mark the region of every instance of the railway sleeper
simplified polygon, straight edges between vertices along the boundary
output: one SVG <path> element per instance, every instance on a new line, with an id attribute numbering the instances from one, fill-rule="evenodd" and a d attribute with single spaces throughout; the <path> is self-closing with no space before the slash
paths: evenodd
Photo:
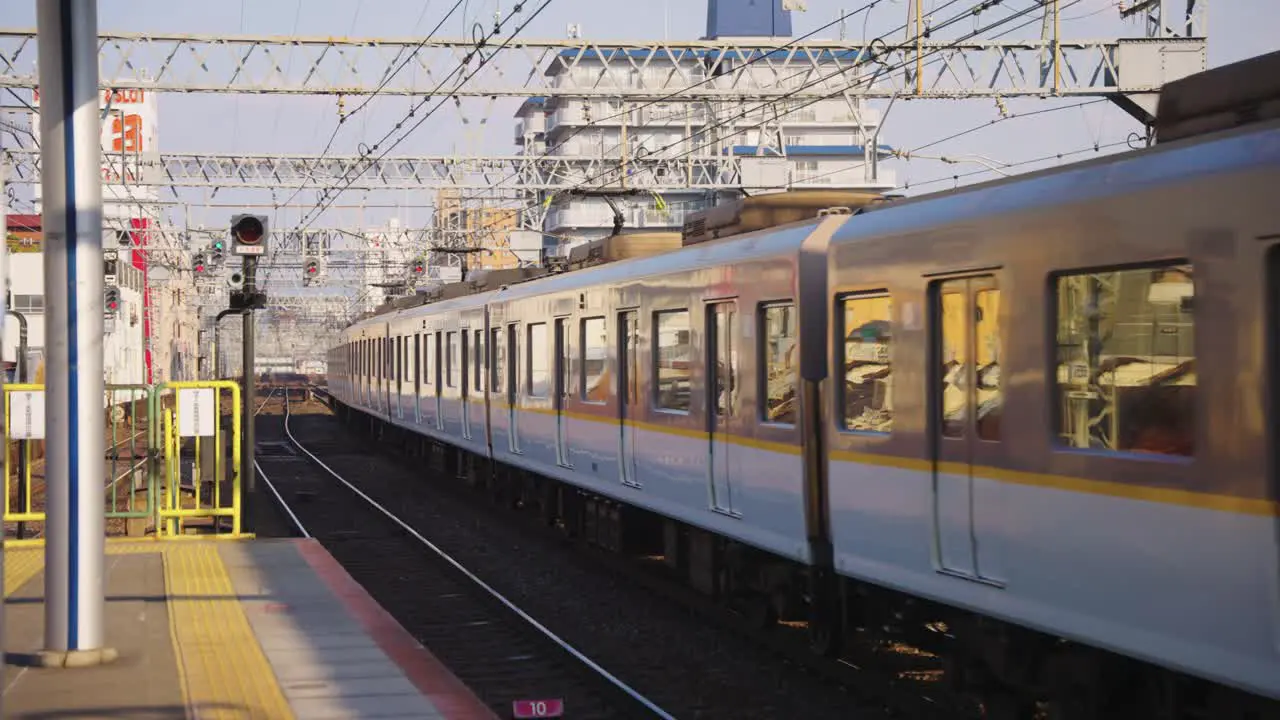
<path id="1" fill-rule="evenodd" d="M 988 720 L 1115 720 L 1139 717 L 1155 720 L 1261 720 L 1278 716 L 1275 702 L 1169 670 L 955 608 L 832 574 L 827 576 L 695 527 L 519 469 L 495 463 L 457 447 L 430 440 L 416 446 L 405 442 L 386 443 L 388 428 L 374 417 L 348 411 L 346 424 L 400 454 L 419 453 L 444 476 L 481 490 L 501 506 L 532 513 L 571 540 L 625 556 L 644 558 L 662 566 L 665 573 L 724 607 L 740 612 L 752 625 L 763 629 L 783 620 L 809 622 L 812 650 L 825 655 L 847 655 L 846 648 L 874 648 L 882 654 L 905 646 L 924 659 L 919 665 L 935 666 L 946 690 L 972 699 Z"/>

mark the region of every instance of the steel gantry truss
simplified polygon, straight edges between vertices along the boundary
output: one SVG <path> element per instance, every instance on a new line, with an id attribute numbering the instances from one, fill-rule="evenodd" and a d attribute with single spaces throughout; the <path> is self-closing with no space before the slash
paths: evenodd
<path id="1" fill-rule="evenodd" d="M 546 97 L 655 99 L 679 90 L 682 101 L 757 101 L 781 98 L 817 99 L 847 90 L 853 77 L 874 78 L 855 89 L 862 97 L 939 98 L 1100 95 L 1156 92 L 1164 80 L 1161 60 L 1169 54 L 1204 54 L 1205 39 L 1192 37 L 1124 40 L 1066 41 L 1060 39 L 967 41 L 921 40 L 903 43 L 802 42 L 780 49 L 745 40 L 605 42 L 578 40 L 512 40 L 503 50 L 483 48 L 482 53 L 501 52 L 498 61 L 487 63 L 461 88 L 450 74 L 477 49 L 471 40 L 438 40 L 112 32 L 99 34 L 99 73 L 102 88 L 198 93 L 278 93 L 319 95 L 424 95 L 436 93 L 458 97 Z M 35 29 L 0 29 L 0 87 L 31 88 L 37 86 Z M 926 71 L 920 70 L 916 58 L 928 56 L 933 63 Z M 410 71 L 392 72 L 408 57 Z M 472 54 L 469 64 L 474 68 L 481 60 Z"/>
<path id="2" fill-rule="evenodd" d="M 561 190 L 590 181 L 590 185 L 616 185 L 624 175 L 630 185 L 659 192 L 680 189 L 729 189 L 743 187 L 742 157 L 702 154 L 672 159 L 651 155 L 620 160 L 618 156 L 519 155 L 475 157 L 459 156 L 374 157 L 321 155 L 225 155 L 161 153 L 156 161 L 131 162 L 126 175 L 128 184 L 176 187 L 287 189 L 307 187 L 322 188 L 342 181 L 350 190 L 378 190 L 444 188 L 485 191 L 494 197 L 521 197 L 520 191 Z M 14 171 L 10 182 L 32 184 L 39 180 L 39 151 L 31 147 L 3 151 Z"/>

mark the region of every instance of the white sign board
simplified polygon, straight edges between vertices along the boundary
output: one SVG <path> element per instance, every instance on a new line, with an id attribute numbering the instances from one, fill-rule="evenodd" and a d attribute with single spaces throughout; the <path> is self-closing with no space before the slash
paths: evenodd
<path id="1" fill-rule="evenodd" d="M 45 435 L 45 391 L 12 391 L 8 397 L 9 419 L 9 436 L 14 439 L 22 440 L 27 439 L 43 439 Z"/>
<path id="2" fill-rule="evenodd" d="M 215 435 L 216 420 L 215 409 L 215 390 L 211 388 L 201 388 L 199 389 L 182 389 L 178 390 L 179 435 L 183 437 L 207 437 Z"/>

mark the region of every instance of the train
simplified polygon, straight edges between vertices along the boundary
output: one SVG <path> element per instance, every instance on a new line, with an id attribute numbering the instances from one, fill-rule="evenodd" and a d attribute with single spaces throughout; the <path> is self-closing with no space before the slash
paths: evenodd
<path id="1" fill-rule="evenodd" d="M 831 654 L 856 634 L 900 634 L 944 656 L 949 681 L 983 698 L 989 717 L 1029 717 L 1047 701 L 1055 717 L 1273 717 L 1280 699 L 1280 509 L 1277 486 L 1280 410 L 1280 146 L 1280 52 L 1196 75 L 1165 87 L 1153 146 L 1070 165 L 909 199 L 798 191 L 741 200 L 688 221 L 679 242 L 611 261 L 597 246 L 582 267 L 403 302 L 360 319 L 344 330 L 328 354 L 328 387 L 340 416 L 426 447 L 446 448 L 461 473 L 585 533 L 607 548 L 649 548 L 685 576 L 692 586 L 769 622 L 783 617 L 807 621 L 814 651 Z"/>

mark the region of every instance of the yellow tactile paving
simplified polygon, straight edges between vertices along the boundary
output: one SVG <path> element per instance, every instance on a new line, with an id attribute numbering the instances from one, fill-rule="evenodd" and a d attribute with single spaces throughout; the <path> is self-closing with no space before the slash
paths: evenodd
<path id="1" fill-rule="evenodd" d="M 4 554 L 4 597 L 8 597 L 21 587 L 42 570 L 44 563 L 44 549 L 36 547 L 15 549 L 5 549 Z"/>
<path id="2" fill-rule="evenodd" d="M 184 698 L 194 720 L 287 720 L 295 717 L 253 632 L 221 558 L 212 542 L 107 542 L 106 553 L 112 555 L 156 552 L 163 554 L 170 631 Z M 5 549 L 4 588 L 7 597 L 42 570 L 44 563 L 44 548 Z"/>
<path id="3" fill-rule="evenodd" d="M 219 553 L 211 543 L 184 543 L 165 546 L 165 569 L 171 629 L 185 696 L 200 720 L 225 718 L 239 720 L 243 718 L 283 719 L 294 717 L 271 668 L 250 626 Z M 229 707 L 221 705 L 231 698 L 236 699 Z"/>

